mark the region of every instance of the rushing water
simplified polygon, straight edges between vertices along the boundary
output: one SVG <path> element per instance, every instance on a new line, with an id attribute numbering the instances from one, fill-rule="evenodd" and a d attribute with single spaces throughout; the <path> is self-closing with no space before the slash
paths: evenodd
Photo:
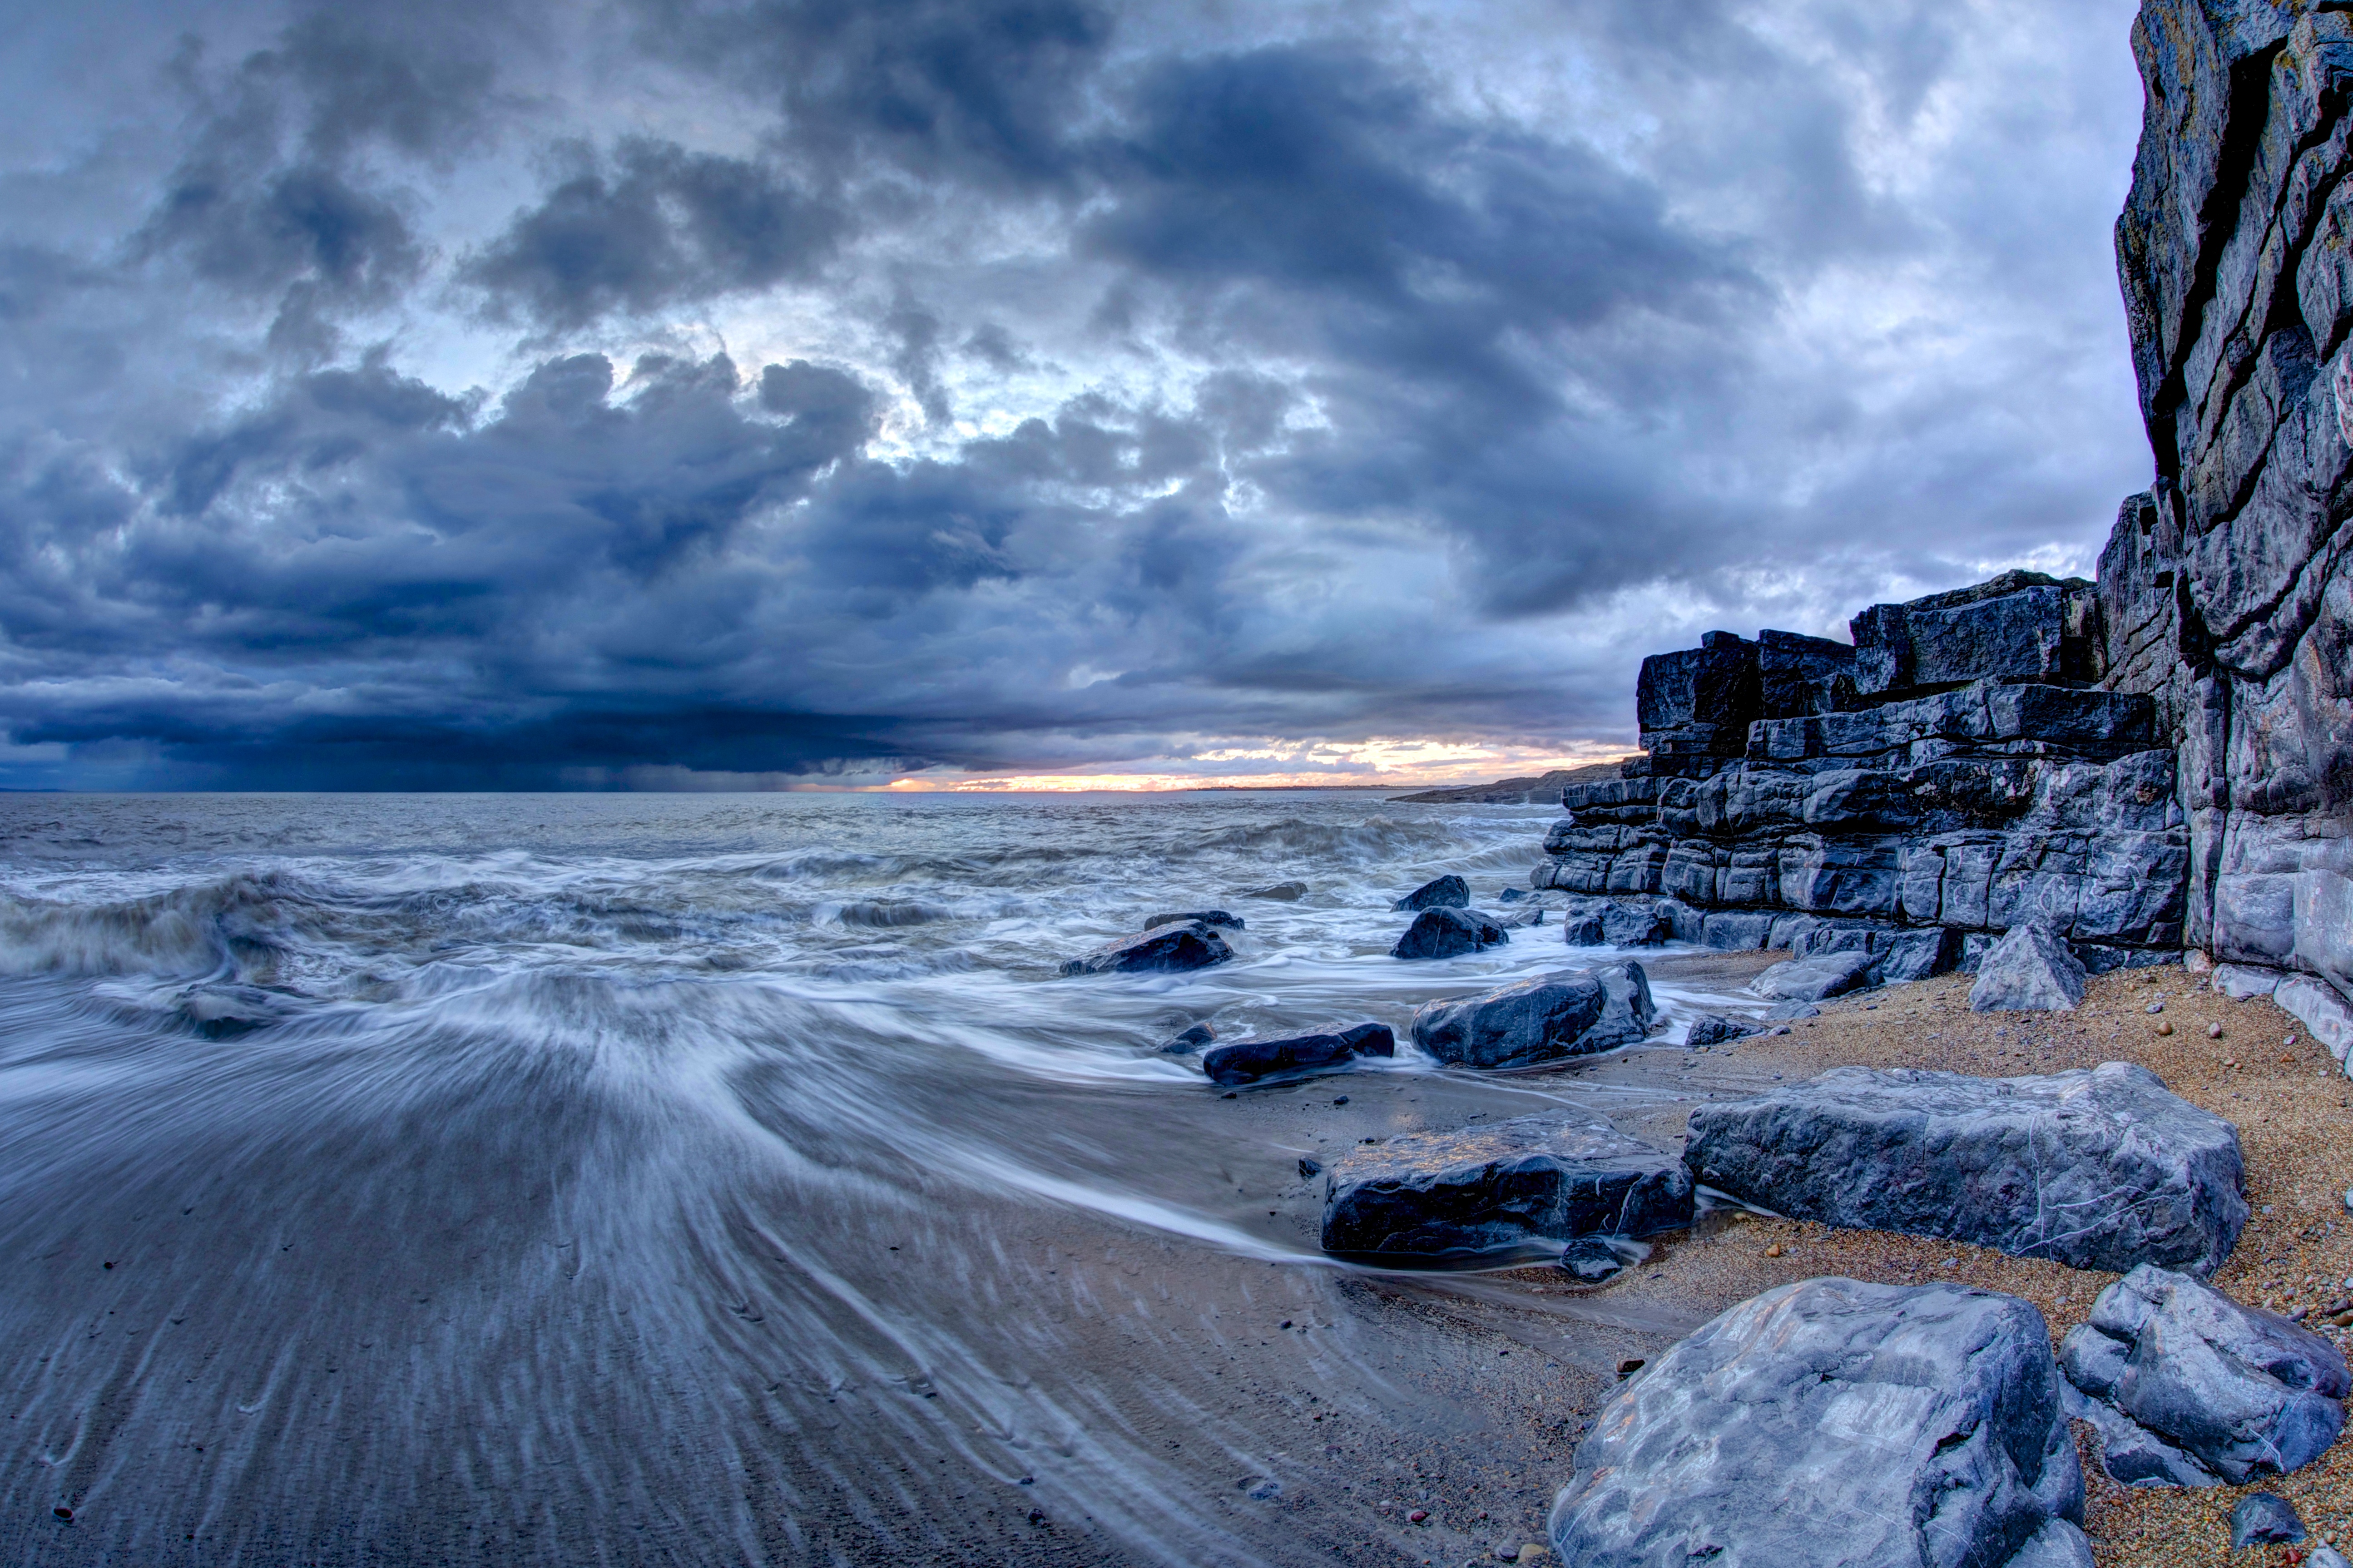
<path id="1" fill-rule="evenodd" d="M 1408 1444 L 1489 1443 L 1475 1389 L 1436 1390 L 1414 1346 L 1430 1332 L 1384 1279 L 1325 1261 L 1314 1247 L 1318 1190 L 1295 1167 L 1369 1136 L 1617 1092 L 1546 1074 L 1476 1081 L 1411 1052 L 1339 1078 L 1225 1099 L 1159 1043 L 1204 1018 L 1224 1037 L 1409 1016 L 1419 1003 L 1563 963 L 1556 925 L 1472 959 L 1398 963 L 1391 899 L 1440 871 L 1464 873 L 1481 904 L 1524 878 L 1549 813 L 1540 808 L 1402 805 L 1336 792 L 1170 796 L 0 796 L 0 1559 L 14 1563 L 1332 1562 L 1395 1560 L 1360 1515 L 1367 1449 L 1307 1439 L 1370 1424 Z M 1213 906 L 1247 916 L 1235 963 L 1193 975 L 1059 977 L 1058 963 L 1161 911 Z M 1288 903 L 1242 895 L 1289 879 L 1309 890 Z M 1578 1321 L 1546 1353 L 1575 1359 Z M 1671 1016 L 1694 999 L 1661 984 Z"/>

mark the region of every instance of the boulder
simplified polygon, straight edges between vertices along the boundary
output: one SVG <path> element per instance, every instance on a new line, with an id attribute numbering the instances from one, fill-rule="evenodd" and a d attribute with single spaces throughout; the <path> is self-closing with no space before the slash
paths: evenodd
<path id="1" fill-rule="evenodd" d="M 2088 1563 L 2079 1529 L 2084 1489 L 2042 1314 L 2019 1298 L 1950 1285 L 1897 1288 L 1832 1278 L 1788 1284 L 1735 1307 L 1692 1333 L 1637 1373 L 1604 1408 L 1577 1452 L 1577 1475 L 1556 1497 L 1549 1527 L 1557 1559 L 1582 1568 L 1705 1564 L 1710 1568 L 1796 1568 L 1831 1564 L 1894 1568 L 2021 1567 Z"/>
<path id="2" fill-rule="evenodd" d="M 2286 1500 L 2272 1493 L 2254 1493 L 2242 1498 L 2230 1514 L 2232 1550 L 2238 1552 L 2256 1544 L 2299 1542 L 2306 1538 L 2306 1531 L 2295 1510 Z"/>
<path id="3" fill-rule="evenodd" d="M 2071 1418 L 2084 1420 L 2094 1428 L 2101 1466 L 2117 1483 L 2133 1488 L 2203 1488 L 2220 1485 L 2221 1479 L 2189 1453 L 2156 1436 L 2106 1404 L 2084 1395 L 2069 1384 Z"/>
<path id="4" fill-rule="evenodd" d="M 1151 916 L 1144 922 L 1144 929 L 1148 930 L 1166 924 L 1189 921 L 1239 931 L 1246 928 L 1244 920 L 1224 910 L 1215 910 L 1203 911 L 1158 913 Z"/>
<path id="5" fill-rule="evenodd" d="M 1443 908 L 1463 909 L 1469 905 L 1469 891 L 1464 879 L 1458 875 L 1449 874 L 1430 881 L 1393 904 L 1393 910 L 1399 911 L 1414 911 Z"/>
<path id="6" fill-rule="evenodd" d="M 1692 1047 L 1715 1046 L 1763 1033 L 1768 1026 L 1758 1022 L 1719 1015 L 1703 1015 L 1693 1021 L 1685 1043 Z"/>
<path id="7" fill-rule="evenodd" d="M 1187 1054 L 1199 1050 L 1214 1042 L 1215 1032 L 1208 1023 L 1199 1023 L 1190 1026 L 1161 1047 L 1160 1051 L 1165 1054 Z"/>
<path id="8" fill-rule="evenodd" d="M 1980 961 L 1968 999 L 1972 1011 L 2073 1011 L 2084 996 L 2085 969 L 2065 942 L 2044 925 L 2031 923 L 2014 927 L 1988 951 Z"/>
<path id="9" fill-rule="evenodd" d="M 1339 1254 L 1428 1260 L 1509 1253 L 1593 1235 L 1635 1237 L 1688 1226 L 1692 1217 L 1692 1183 L 1681 1163 L 1616 1131 L 1606 1121 L 1553 1113 L 1517 1118 L 1458 1131 L 1413 1134 L 1356 1149 L 1329 1167 L 1322 1233 L 1323 1248 Z"/>
<path id="10" fill-rule="evenodd" d="M 1942 1237 L 2088 1268 L 2124 1270 L 2149 1261 L 2206 1276 L 2228 1257 L 2248 1216 L 2241 1143 L 2231 1123 L 2171 1094 L 2147 1068 L 2112 1061 L 2094 1068 L 2000 1079 L 1915 1069 L 1841 1068 L 1746 1100 L 1698 1106 L 1690 1118 L 1685 1156 L 1701 1183 L 1785 1215 L 1849 1227 Z"/>
<path id="11" fill-rule="evenodd" d="M 1424 909 L 1391 950 L 1391 957 L 1409 960 L 1449 958 L 1472 953 L 1509 941 L 1505 929 L 1488 917 L 1458 908 Z"/>
<path id="12" fill-rule="evenodd" d="M 1234 956 L 1232 949 L 1214 928 L 1194 921 L 1155 927 L 1137 935 L 1116 940 L 1087 955 L 1064 962 L 1060 972 L 1066 976 L 1092 973 L 1197 970 L 1228 961 Z"/>
<path id="13" fill-rule="evenodd" d="M 1614 900 L 1602 906 L 1599 911 L 1605 944 L 1616 947 L 1655 946 L 1672 939 L 1672 928 L 1670 917 L 1655 904 Z"/>
<path id="14" fill-rule="evenodd" d="M 1204 1052 L 1201 1065 L 1212 1082 L 1229 1087 L 1280 1077 L 1287 1077 L 1348 1065 L 1358 1056 L 1394 1056 L 1395 1034 L 1386 1024 L 1365 1023 L 1342 1031 L 1237 1042 Z"/>
<path id="15" fill-rule="evenodd" d="M 2076 1388 L 2233 1485 L 2298 1468 L 2325 1452 L 2342 1429 L 2348 1377 L 2346 1361 L 2326 1340 L 2275 1314 L 2242 1306 L 2189 1276 L 2144 1263 L 2100 1294 L 2086 1322 L 2069 1332 L 2060 1348 L 2061 1363 Z"/>
<path id="16" fill-rule="evenodd" d="M 1535 896 L 1527 889 L 1516 887 L 1509 887 L 1501 890 L 1498 896 L 1498 901 L 1504 903 L 1514 903 L 1527 900 Z"/>
<path id="17" fill-rule="evenodd" d="M 1591 969 L 1568 969 L 1519 982 L 1479 995 L 1429 1003 L 1416 1012 L 1409 1030 L 1417 1047 L 1448 1064 L 1492 1069 L 1525 1067 L 1551 1060 L 1615 1049 L 1647 1038 L 1657 1019 L 1645 973 L 1630 961 Z"/>
<path id="18" fill-rule="evenodd" d="M 1860 951 L 1826 953 L 1789 960 L 1767 968 L 1751 983 L 1750 990 L 1770 1000 L 1812 1004 L 1869 986 L 1873 962 L 1869 952 Z"/>
<path id="19" fill-rule="evenodd" d="M 1237 896 L 1277 901 L 1295 901 L 1305 896 L 1308 890 L 1306 884 L 1297 881 L 1289 881 L 1258 889 L 1246 890 Z"/>
<path id="20" fill-rule="evenodd" d="M 1490 917 L 1500 926 L 1507 930 L 1540 927 L 1544 922 L 1545 910 L 1541 904 L 1526 903 L 1502 914 Z"/>
<path id="21" fill-rule="evenodd" d="M 1562 919 L 1565 944 L 1573 947 L 1597 947 L 1608 945 L 1601 917 L 1598 912 L 1565 912 Z"/>

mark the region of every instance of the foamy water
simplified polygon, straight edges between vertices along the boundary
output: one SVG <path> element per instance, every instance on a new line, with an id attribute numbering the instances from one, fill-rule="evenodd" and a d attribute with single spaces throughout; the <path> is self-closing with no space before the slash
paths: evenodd
<path id="1" fill-rule="evenodd" d="M 1331 1561 L 1331 1524 L 1231 1490 L 1230 1474 L 1288 1476 L 1294 1503 L 1320 1482 L 1209 1363 L 1237 1318 L 1263 1307 L 1316 1325 L 1261 1378 L 1440 1426 L 1474 1420 L 1396 1389 L 1381 1367 L 1389 1324 L 1313 1246 L 1314 1195 L 1289 1167 L 1367 1135 L 1593 1096 L 1551 1074 L 1476 1081 L 1412 1052 L 1318 1084 L 1225 1100 L 1160 1042 L 1202 1019 L 1228 1037 L 1377 1018 L 1402 1027 L 1417 1005 L 1570 963 L 1551 924 L 1475 958 L 1409 965 L 1386 956 L 1404 921 L 1388 902 L 1433 875 L 1460 871 L 1486 908 L 1537 858 L 1544 808 L 1408 806 L 1341 792 L 1147 797 L 0 797 L 0 1374 L 8 1409 L 0 1552 L 9 1561 L 863 1562 L 867 1560 Z M 1246 916 L 1235 963 L 1192 975 L 1059 977 L 1059 963 L 1159 911 L 1211 907 Z M 1294 903 L 1243 896 L 1293 879 L 1309 889 Z M 1659 986 L 1671 1017 L 1714 1001 Z"/>

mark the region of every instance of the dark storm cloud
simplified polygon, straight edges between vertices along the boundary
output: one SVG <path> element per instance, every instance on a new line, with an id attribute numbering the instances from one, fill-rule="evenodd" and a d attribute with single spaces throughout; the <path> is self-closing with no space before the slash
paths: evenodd
<path id="1" fill-rule="evenodd" d="M 674 144 L 632 138 L 606 159 L 575 148 L 566 159 L 576 166 L 537 206 L 517 215 L 504 233 L 463 264 L 461 278 L 488 295 L 494 315 L 522 315 L 547 328 L 577 328 L 616 310 L 643 314 L 807 276 L 836 246 L 847 224 L 841 211 L 808 195 L 773 167 L 744 159 L 689 152 Z"/>
<path id="2" fill-rule="evenodd" d="M 657 769 L 821 775 L 929 764 L 1039 770 L 1242 748 L 1269 737 L 1435 736 L 1541 748 L 1622 734 L 1632 660 L 1706 624 L 1824 623 L 1898 584 L 1925 589 L 2094 538 L 2140 461 L 2110 284 L 2050 237 L 2100 249 L 2111 196 L 2051 150 L 2128 146 L 2130 134 L 2047 88 L 2122 42 L 2000 5 L 1578 3 L 1496 17 L 1452 13 L 1409 47 L 1403 8 L 1273 14 L 936 0 L 732 5 L 649 0 L 621 12 L 311 10 L 239 49 L 186 50 L 170 68 L 187 112 L 106 234 L 84 242 L 0 224 L 0 777 L 36 777 L 9 748 L 143 748 L 145 782 L 556 784 Z"/>

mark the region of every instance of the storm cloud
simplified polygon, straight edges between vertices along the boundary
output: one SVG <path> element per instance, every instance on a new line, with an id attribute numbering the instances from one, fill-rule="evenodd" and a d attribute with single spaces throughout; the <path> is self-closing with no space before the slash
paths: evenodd
<path id="1" fill-rule="evenodd" d="M 625 8 L 222 9 L 185 37 L 134 5 L 47 18 L 9 65 L 28 117 L 0 150 L 0 784 L 413 787 L 880 780 L 1003 771 L 1349 774 L 1383 746 L 1433 744 L 1508 759 L 1608 752 L 1630 740 L 1632 663 L 1713 625 L 1830 632 L 1869 600 L 1948 586 L 2011 564 L 2082 571 L 2146 469 L 2106 238 L 2139 119 L 2121 0 L 2052 14 L 2022 4 L 1295 7 L 650 1 Z M 119 59 L 109 90 L 68 89 L 45 58 Z"/>

